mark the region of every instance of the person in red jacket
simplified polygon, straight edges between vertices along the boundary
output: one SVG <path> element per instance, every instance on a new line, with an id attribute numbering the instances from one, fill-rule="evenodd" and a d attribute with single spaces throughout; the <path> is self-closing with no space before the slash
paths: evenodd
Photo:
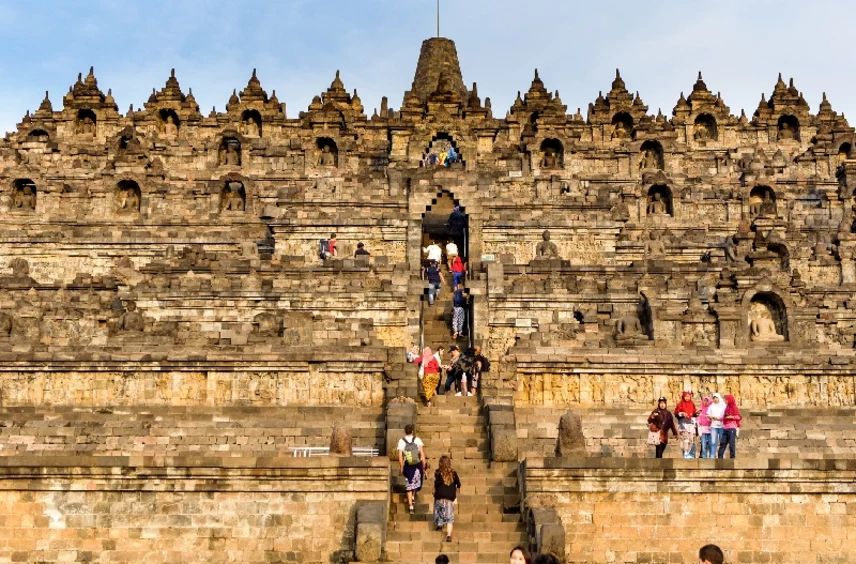
<path id="1" fill-rule="evenodd" d="M 655 458 L 663 458 L 663 454 L 668 444 L 668 433 L 670 429 L 676 439 L 679 435 L 671 412 L 667 411 L 667 401 L 665 397 L 660 397 L 658 401 L 658 407 L 649 416 L 647 421 L 652 431 L 658 430 L 660 434 L 660 444 L 656 445 L 655 450 Z"/>
<path id="2" fill-rule="evenodd" d="M 682 394 L 681 400 L 675 407 L 674 414 L 677 419 L 677 424 L 681 438 L 681 447 L 684 458 L 695 458 L 695 439 L 696 431 L 694 418 L 696 417 L 697 409 L 692 399 L 692 392 L 686 389 Z"/>
<path id="3" fill-rule="evenodd" d="M 736 440 L 739 427 L 740 429 L 742 417 L 737 406 L 734 396 L 730 394 L 725 394 L 724 399 L 726 404 L 725 413 L 723 419 L 723 437 L 719 445 L 718 454 L 718 458 L 724 458 L 726 446 L 728 447 L 730 458 L 735 458 L 736 454 Z"/>

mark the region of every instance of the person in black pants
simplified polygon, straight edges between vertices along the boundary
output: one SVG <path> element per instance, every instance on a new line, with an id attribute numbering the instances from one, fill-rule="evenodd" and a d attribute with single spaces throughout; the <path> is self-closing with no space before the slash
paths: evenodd
<path id="1" fill-rule="evenodd" d="M 674 438 L 678 438 L 678 433 L 673 416 L 667 409 L 667 401 L 665 397 L 660 397 L 658 401 L 658 407 L 648 416 L 648 424 L 651 425 L 651 430 L 658 430 L 660 434 L 660 444 L 656 445 L 655 450 L 655 458 L 663 458 L 663 454 L 668 444 L 668 433 L 670 429 L 673 433 Z"/>

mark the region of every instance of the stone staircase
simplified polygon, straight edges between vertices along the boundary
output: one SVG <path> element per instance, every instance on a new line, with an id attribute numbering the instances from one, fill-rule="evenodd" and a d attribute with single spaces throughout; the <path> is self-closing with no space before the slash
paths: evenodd
<path id="1" fill-rule="evenodd" d="M 432 306 L 428 306 L 427 295 L 423 303 L 423 334 L 424 344 L 434 350 L 440 345 L 446 349 L 453 344 L 457 345 L 462 351 L 468 347 L 468 341 L 465 335 L 456 340 L 452 339 L 452 299 L 453 293 L 450 283 L 443 287 L 439 297 Z M 443 357 L 444 364 L 448 359 L 448 352 L 444 352 Z M 451 273 L 444 273 L 449 282 L 451 278 Z M 469 328 L 466 324 L 465 330 Z"/>
<path id="2" fill-rule="evenodd" d="M 526 532 L 520 521 L 516 463 L 494 463 L 490 461 L 489 440 L 481 407 L 477 398 L 455 396 L 438 396 L 434 408 L 418 407 L 416 433 L 424 441 L 426 454 L 430 466 L 424 488 L 417 498 L 414 515 L 409 515 L 404 492 L 404 484 L 396 464 L 392 471 L 393 496 L 390 510 L 386 550 L 387 562 L 416 563 L 433 563 L 438 554 L 447 554 L 453 563 L 497 563 L 507 561 L 511 548 L 526 541 Z M 452 542 L 445 542 L 445 532 L 436 531 L 433 521 L 433 474 L 443 453 L 451 456 L 453 466 L 459 475 L 463 486 L 457 504 Z"/>

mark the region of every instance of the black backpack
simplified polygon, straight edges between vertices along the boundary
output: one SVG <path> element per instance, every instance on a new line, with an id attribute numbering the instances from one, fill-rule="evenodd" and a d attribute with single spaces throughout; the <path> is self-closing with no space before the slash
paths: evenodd
<path id="1" fill-rule="evenodd" d="M 319 259 L 325 259 L 330 250 L 329 245 L 329 240 L 325 239 L 321 239 L 319 242 Z"/>

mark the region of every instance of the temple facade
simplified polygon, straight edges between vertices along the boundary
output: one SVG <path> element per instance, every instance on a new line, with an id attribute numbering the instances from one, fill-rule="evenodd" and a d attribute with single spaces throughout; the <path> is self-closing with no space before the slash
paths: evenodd
<path id="1" fill-rule="evenodd" d="M 518 485 L 496 511 L 521 512 L 519 537 L 538 549 L 550 545 L 567 562 L 675 562 L 665 540 L 643 550 L 623 526 L 654 535 L 642 510 L 636 523 L 602 525 L 600 517 L 622 513 L 613 503 L 617 490 L 635 505 L 654 492 L 703 514 L 703 491 L 739 480 L 748 485 L 728 498 L 757 512 L 804 502 L 821 539 L 841 539 L 824 550 L 795 541 L 790 525 L 771 519 L 718 527 L 741 562 L 852 562 L 854 515 L 838 510 L 852 502 L 856 434 L 839 427 L 856 409 L 856 199 L 856 132 L 825 98 L 814 112 L 793 82 L 779 78 L 751 115 L 736 115 L 699 75 L 668 116 L 652 113 L 620 76 L 584 110 L 570 111 L 537 75 L 509 109 L 495 108 L 462 78 L 454 42 L 439 37 L 424 42 L 413 84 L 396 110 L 385 99 L 371 117 L 337 72 L 328 89 L 294 115 L 253 73 L 245 88 L 233 91 L 223 111 L 203 114 L 190 90 L 183 90 L 174 72 L 141 108 L 122 113 L 91 72 L 75 81 L 56 109 L 49 96 L 0 142 L 0 483 L 0 506 L 33 519 L 44 543 L 23 534 L 29 524 L 5 521 L 0 560 L 55 562 L 72 550 L 97 562 L 237 561 L 351 562 L 369 536 L 387 561 L 433 561 L 433 555 L 407 560 L 385 458 L 293 459 L 295 447 L 326 447 L 333 423 L 348 420 L 356 443 L 394 457 L 399 423 L 443 415 L 421 406 L 416 366 L 405 362 L 405 350 L 450 345 L 448 288 L 433 309 L 426 302 L 423 247 L 452 240 L 446 220 L 455 207 L 467 217 L 459 252 L 468 260 L 466 286 L 472 298 L 461 348 L 480 345 L 494 367 L 483 375 L 479 397 L 462 399 L 482 428 L 464 457 L 506 467 Z M 659 395 L 676 402 L 684 391 L 733 393 L 748 416 L 741 454 L 755 462 L 740 466 L 676 460 L 688 487 L 656 489 L 663 469 L 648 461 L 644 420 Z M 585 446 L 573 457 L 555 455 L 559 421 L 569 408 L 581 415 Z M 369 517 L 360 537 L 360 504 L 380 503 L 386 518 L 376 538 Z M 198 517 L 199 513 L 233 512 L 242 501 L 250 508 L 240 523 Z M 763 414 L 778 414 L 790 427 L 771 433 Z M 319 241 L 336 238 L 336 256 L 320 258 Z M 181 504 L 195 505 L 186 520 L 164 517 Z M 498 555 L 512 545 L 457 550 Z M 805 412 L 836 413 L 839 420 L 805 419 Z M 307 471 L 326 478 L 311 486 L 300 481 Z M 684 532 L 682 551 L 704 543 Z M 173 544 L 171 526 L 193 531 Z M 648 484 L 622 491 L 631 475 Z M 765 526 L 782 535 L 764 541 Z M 353 256 L 359 242 L 371 256 Z"/>

